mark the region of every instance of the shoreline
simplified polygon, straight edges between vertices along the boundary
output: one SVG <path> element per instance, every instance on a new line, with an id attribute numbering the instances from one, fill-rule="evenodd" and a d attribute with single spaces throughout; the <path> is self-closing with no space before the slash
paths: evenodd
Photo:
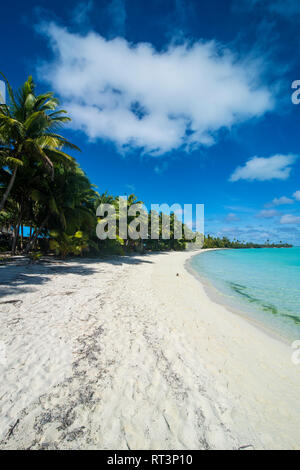
<path id="1" fill-rule="evenodd" d="M 191 449 L 238 449 L 244 446 L 257 449 L 300 449 L 299 367 L 291 363 L 292 350 L 253 325 L 246 319 L 213 302 L 206 294 L 204 286 L 185 267 L 185 263 L 197 252 L 172 252 L 93 260 L 75 260 L 58 263 L 0 267 L 1 323 L 0 341 L 6 345 L 7 363 L 0 366 L 1 377 L 0 390 L 2 414 L 0 418 L 0 449 Z"/>
<path id="2" fill-rule="evenodd" d="M 234 305 L 227 301 L 226 295 L 221 292 L 214 284 L 214 283 L 205 277 L 205 275 L 201 275 L 191 264 L 192 257 L 185 262 L 185 269 L 195 278 L 200 282 L 204 289 L 206 294 L 211 300 L 214 303 L 224 307 L 227 310 L 239 316 L 247 321 L 258 329 L 266 334 L 270 337 L 283 343 L 288 346 L 290 346 L 292 342 L 296 340 L 297 338 L 288 337 L 288 335 L 281 335 L 277 329 L 259 319 L 257 319 L 250 313 L 250 307 L 248 312 L 246 306 L 242 305 L 242 302 L 238 302 Z M 214 251 L 215 249 L 211 249 L 207 250 L 202 251 Z M 200 251 L 194 256 L 200 255 L 201 251 Z M 220 247 L 218 250 L 223 250 Z"/>

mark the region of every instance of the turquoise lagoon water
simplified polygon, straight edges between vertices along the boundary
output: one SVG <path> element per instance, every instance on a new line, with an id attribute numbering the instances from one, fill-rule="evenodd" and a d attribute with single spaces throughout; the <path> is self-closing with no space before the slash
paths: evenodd
<path id="1" fill-rule="evenodd" d="M 220 300 L 233 307 L 237 307 L 255 320 L 261 322 L 274 332 L 287 339 L 300 339 L 300 246 L 296 248 L 223 250 L 205 252 L 192 258 L 189 265 L 203 279 L 209 281 L 208 290 L 211 285 L 217 289 Z"/>

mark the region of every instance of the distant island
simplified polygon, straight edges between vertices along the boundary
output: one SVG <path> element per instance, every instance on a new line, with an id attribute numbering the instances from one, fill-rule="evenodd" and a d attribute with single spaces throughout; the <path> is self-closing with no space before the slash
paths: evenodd
<path id="1" fill-rule="evenodd" d="M 204 237 L 204 241 L 203 248 L 231 248 L 235 249 L 256 248 L 292 248 L 293 245 L 280 241 L 279 243 L 272 243 L 268 240 L 262 244 L 250 242 L 242 241 L 235 239 L 232 241 L 225 237 L 221 238 L 208 235 Z"/>

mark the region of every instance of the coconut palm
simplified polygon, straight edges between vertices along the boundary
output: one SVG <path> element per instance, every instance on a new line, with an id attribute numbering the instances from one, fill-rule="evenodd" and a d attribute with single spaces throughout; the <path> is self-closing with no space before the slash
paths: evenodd
<path id="1" fill-rule="evenodd" d="M 4 75 L 0 72 L 6 83 L 9 99 L 7 104 L 0 104 L 0 159 L 2 179 L 7 181 L 0 205 L 0 211 L 4 208 L 5 204 L 15 182 L 16 176 L 19 168 L 25 165 L 33 166 L 40 161 L 52 180 L 54 176 L 54 163 L 59 162 L 70 165 L 74 164 L 74 159 L 63 151 L 67 148 L 79 150 L 77 146 L 71 143 L 65 138 L 57 133 L 58 129 L 71 120 L 63 109 L 57 109 L 60 103 L 51 91 L 40 95 L 35 95 L 35 86 L 31 75 L 18 92 L 14 92 Z"/>
<path id="2" fill-rule="evenodd" d="M 37 187 L 33 188 L 29 197 L 35 202 L 38 207 L 37 222 L 34 232 L 25 250 L 26 253 L 31 249 L 40 234 L 46 227 L 51 233 L 55 234 L 56 242 L 59 243 L 59 239 L 65 245 L 70 241 L 75 241 L 77 247 L 84 241 L 84 249 L 87 241 L 89 246 L 97 247 L 92 239 L 95 234 L 96 225 L 95 208 L 95 201 L 99 196 L 82 170 L 77 166 L 73 169 L 68 169 L 56 164 L 54 181 L 51 185 L 47 180 L 43 179 Z M 74 232 L 77 236 L 73 239 Z M 79 238 L 78 233 L 83 233 Z"/>

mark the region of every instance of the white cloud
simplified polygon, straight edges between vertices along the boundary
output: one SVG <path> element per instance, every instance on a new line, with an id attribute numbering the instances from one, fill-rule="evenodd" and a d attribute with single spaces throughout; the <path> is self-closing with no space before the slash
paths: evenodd
<path id="1" fill-rule="evenodd" d="M 276 239 L 278 234 L 272 229 L 268 228 L 258 228 L 255 226 L 249 226 L 245 227 L 234 228 L 230 227 L 222 227 L 220 233 L 219 231 L 218 236 L 223 237 L 221 236 L 226 236 L 231 239 L 236 238 L 241 241 L 261 243 L 265 243 L 267 239 Z"/>
<path id="2" fill-rule="evenodd" d="M 298 201 L 300 201 L 300 191 L 296 191 L 293 195 L 294 198 Z"/>
<path id="3" fill-rule="evenodd" d="M 249 207 L 236 205 L 237 206 L 231 205 L 229 206 L 225 206 L 225 208 L 230 210 L 233 211 L 248 213 L 254 212 L 253 211 L 253 209 Z"/>
<path id="4" fill-rule="evenodd" d="M 273 201 L 267 206 L 276 206 L 285 205 L 289 205 L 294 203 L 294 200 L 285 196 L 283 196 L 279 198 L 274 198 Z"/>
<path id="5" fill-rule="evenodd" d="M 275 206 L 284 205 L 289 205 L 294 203 L 295 202 L 291 199 L 285 196 L 283 196 L 279 198 L 275 198 L 272 202 Z"/>
<path id="6" fill-rule="evenodd" d="M 291 198 L 284 196 L 278 198 L 274 198 L 270 203 L 265 204 L 265 207 L 268 208 L 276 206 L 285 205 L 289 205 L 294 204 L 295 200 L 300 201 L 300 191 L 296 191 L 292 196 L 292 198 Z"/>
<path id="7" fill-rule="evenodd" d="M 226 216 L 225 220 L 229 222 L 240 221 L 240 218 L 234 213 L 230 213 Z"/>
<path id="8" fill-rule="evenodd" d="M 280 222 L 282 224 L 296 224 L 300 223 L 300 216 L 295 216 L 290 214 L 286 214 L 281 217 Z"/>
<path id="9" fill-rule="evenodd" d="M 273 218 L 281 214 L 276 210 L 261 210 L 257 215 L 256 217 L 260 218 L 267 219 Z"/>
<path id="10" fill-rule="evenodd" d="M 90 139 L 110 139 L 121 149 L 136 147 L 149 154 L 161 154 L 181 147 L 186 150 L 201 145 L 212 145 L 215 141 L 220 128 L 227 128 L 251 118 L 261 116 L 273 107 L 273 102 L 270 92 L 259 84 L 260 69 L 256 62 L 238 60 L 236 56 L 213 41 L 207 42 L 197 42 L 192 45 L 172 45 L 160 52 L 154 49 L 151 44 L 141 43 L 134 45 L 121 38 L 107 40 L 93 31 L 87 35 L 72 34 L 66 29 L 52 23 L 41 26 L 40 31 L 49 38 L 49 43 L 55 55 L 55 60 L 39 68 L 40 78 L 49 83 L 61 96 L 73 119 L 73 128 L 83 130 Z"/>
<path id="11" fill-rule="evenodd" d="M 229 180 L 233 182 L 243 179 L 243 180 L 254 181 L 254 180 L 261 181 L 265 181 L 274 179 L 285 180 L 289 177 L 291 170 L 291 164 L 293 164 L 297 157 L 293 155 L 275 155 L 268 158 L 264 158 L 254 157 L 247 162 L 246 162 L 245 166 L 236 168 Z"/>

